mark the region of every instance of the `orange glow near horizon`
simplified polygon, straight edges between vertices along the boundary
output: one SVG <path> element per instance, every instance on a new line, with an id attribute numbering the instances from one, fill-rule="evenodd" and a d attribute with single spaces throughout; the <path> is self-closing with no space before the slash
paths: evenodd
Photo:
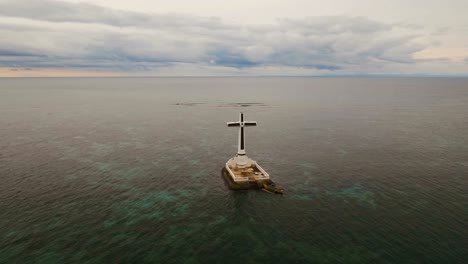
<path id="1" fill-rule="evenodd" d="M 43 68 L 39 69 L 21 68 L 12 68 L 0 67 L 0 78 L 3 77 L 108 77 L 125 76 L 124 74 L 115 72 L 107 71 L 92 71 L 69 69 L 65 69 Z"/>
<path id="2" fill-rule="evenodd" d="M 435 59 L 446 58 L 454 61 L 458 61 L 463 60 L 468 57 L 468 50 L 463 48 L 432 48 L 430 49 L 426 49 L 421 51 L 414 54 L 415 59 Z"/>

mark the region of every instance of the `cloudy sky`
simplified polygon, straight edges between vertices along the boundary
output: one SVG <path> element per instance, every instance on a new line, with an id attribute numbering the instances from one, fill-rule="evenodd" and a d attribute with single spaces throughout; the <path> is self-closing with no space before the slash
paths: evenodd
<path id="1" fill-rule="evenodd" d="M 302 76 L 331 75 L 447 75 L 468 76 L 468 0 L 291 0 L 238 0 L 234 1 L 216 0 L 151 0 L 90 0 L 86 1 L 70 0 L 0 0 L 0 77 L 12 76 L 155 76 L 298 75 Z"/>

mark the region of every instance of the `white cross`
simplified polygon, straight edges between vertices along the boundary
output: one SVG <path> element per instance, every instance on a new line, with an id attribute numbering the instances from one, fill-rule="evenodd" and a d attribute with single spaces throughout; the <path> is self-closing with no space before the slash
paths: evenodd
<path id="1" fill-rule="evenodd" d="M 234 122 L 227 122 L 227 126 L 238 126 L 239 128 L 239 135 L 238 150 L 237 154 L 240 155 L 246 155 L 245 146 L 245 136 L 244 127 L 247 126 L 256 126 L 258 122 L 254 121 L 244 121 L 243 113 L 241 112 L 240 111 L 239 120 L 240 121 Z"/>

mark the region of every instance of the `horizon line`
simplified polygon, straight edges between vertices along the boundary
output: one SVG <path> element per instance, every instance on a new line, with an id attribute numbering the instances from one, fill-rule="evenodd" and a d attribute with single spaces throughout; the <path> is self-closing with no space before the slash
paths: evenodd
<path id="1" fill-rule="evenodd" d="M 361 74 L 357 75 L 143 75 L 139 76 L 125 75 L 117 76 L 113 75 L 105 76 L 106 75 L 98 76 L 52 76 L 0 76 L 0 79 L 11 79 L 34 78 L 229 78 L 297 78 L 468 78 L 468 75 L 440 75 L 432 74 L 428 75 L 422 74 L 411 74 L 407 75 L 399 74 L 381 74 L 377 75 L 367 74 Z"/>

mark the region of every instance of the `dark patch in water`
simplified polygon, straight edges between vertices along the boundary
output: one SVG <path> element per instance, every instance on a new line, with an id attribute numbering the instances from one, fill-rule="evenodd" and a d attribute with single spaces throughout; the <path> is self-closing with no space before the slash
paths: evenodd
<path id="1" fill-rule="evenodd" d="M 229 103 L 217 106 L 220 107 L 250 107 L 254 106 L 261 107 L 265 107 L 269 106 L 263 103 L 253 102 L 247 102 L 241 103 L 243 102 L 240 102 L 236 103 Z"/>

